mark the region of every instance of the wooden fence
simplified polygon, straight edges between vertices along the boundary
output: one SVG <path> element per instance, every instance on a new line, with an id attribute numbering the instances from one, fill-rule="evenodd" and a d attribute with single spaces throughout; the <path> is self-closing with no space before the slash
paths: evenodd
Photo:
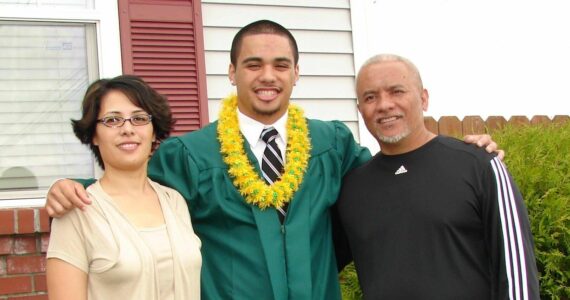
<path id="1" fill-rule="evenodd" d="M 501 116 L 491 116 L 484 120 L 479 116 L 467 116 L 461 121 L 457 116 L 443 116 L 437 121 L 432 117 L 425 117 L 424 122 L 427 128 L 434 133 L 444 135 L 460 137 L 469 134 L 474 134 L 491 133 L 495 130 L 502 128 L 507 124 L 518 126 L 554 123 L 562 123 L 570 121 L 570 115 L 557 115 L 550 119 L 549 117 L 542 115 L 536 115 L 529 120 L 526 116 L 513 116 L 507 120 Z"/>

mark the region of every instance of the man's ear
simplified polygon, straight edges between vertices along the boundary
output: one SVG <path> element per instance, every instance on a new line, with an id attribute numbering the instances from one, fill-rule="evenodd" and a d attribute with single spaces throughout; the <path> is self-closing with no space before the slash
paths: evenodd
<path id="1" fill-rule="evenodd" d="M 427 111 L 428 110 L 429 102 L 429 95 L 428 90 L 424 88 L 421 94 L 422 106 L 423 111 Z"/>
<path id="2" fill-rule="evenodd" d="M 228 76 L 231 84 L 235 86 L 236 84 L 235 77 L 235 73 L 236 69 L 234 65 L 230 63 L 228 72 Z"/>

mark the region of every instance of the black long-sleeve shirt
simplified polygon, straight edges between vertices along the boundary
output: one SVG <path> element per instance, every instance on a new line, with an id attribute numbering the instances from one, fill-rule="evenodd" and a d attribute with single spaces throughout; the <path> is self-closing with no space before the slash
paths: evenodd
<path id="1" fill-rule="evenodd" d="M 482 150 L 454 139 L 439 136 L 412 152 L 391 156 L 378 154 L 370 162 L 355 170 L 345 177 L 341 194 L 337 204 L 342 227 L 340 232 L 346 233 L 349 247 L 343 247 L 341 239 L 337 238 L 337 254 L 341 263 L 347 261 L 353 256 L 361 286 L 366 299 L 539 299 L 538 277 L 527 213 L 520 193 L 501 161 Z"/>

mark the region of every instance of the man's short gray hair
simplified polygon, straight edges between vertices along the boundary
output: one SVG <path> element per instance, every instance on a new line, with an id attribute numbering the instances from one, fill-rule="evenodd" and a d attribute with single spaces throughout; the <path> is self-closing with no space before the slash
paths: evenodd
<path id="1" fill-rule="evenodd" d="M 418 69 L 411 61 L 404 57 L 394 54 L 377 54 L 367 59 L 361 67 L 356 77 L 356 81 L 357 83 L 361 71 L 365 68 L 371 65 L 384 62 L 400 62 L 406 65 L 410 70 L 415 75 L 419 85 L 420 90 L 423 90 L 423 83 Z"/>

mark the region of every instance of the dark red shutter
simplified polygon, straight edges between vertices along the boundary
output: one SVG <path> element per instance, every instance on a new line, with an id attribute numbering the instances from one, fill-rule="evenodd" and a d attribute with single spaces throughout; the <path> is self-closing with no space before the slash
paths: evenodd
<path id="1" fill-rule="evenodd" d="M 208 123 L 205 65 L 200 1 L 188 0 L 119 0 L 120 29 L 123 67 L 123 74 L 134 74 L 141 77 L 162 94 L 167 96 L 174 116 L 177 121 L 172 134 L 177 135 L 198 129 Z"/>

